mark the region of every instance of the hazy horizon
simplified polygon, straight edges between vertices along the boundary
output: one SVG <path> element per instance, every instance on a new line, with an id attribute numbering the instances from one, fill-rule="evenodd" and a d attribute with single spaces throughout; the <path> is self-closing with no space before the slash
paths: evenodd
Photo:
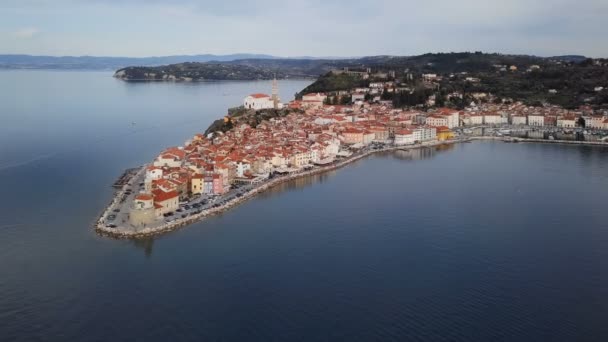
<path id="1" fill-rule="evenodd" d="M 467 0 L 457 3 L 441 0 L 432 3 L 390 0 L 359 4 L 336 0 L 327 1 L 309 0 L 291 4 L 273 0 L 239 1 L 217 4 L 193 0 L 125 0 L 5 0 L 0 5 L 0 53 L 57 56 L 141 57 L 182 55 L 251 53 L 286 57 L 299 56 L 328 56 L 417 55 L 430 52 L 477 51 L 550 56 L 575 54 L 596 57 L 608 57 L 608 44 L 604 44 L 604 19 L 608 13 L 608 1 L 586 0 L 578 3 L 562 0 L 542 0 L 534 2 L 519 0 L 497 3 L 475 0 Z"/>
<path id="2" fill-rule="evenodd" d="M 59 55 L 8 53 L 0 52 L 0 56 L 19 56 L 42 57 L 62 58 L 66 57 L 79 58 L 131 58 L 135 59 L 154 58 L 158 58 L 188 56 L 236 56 L 243 55 L 260 56 L 259 58 L 295 59 L 355 59 L 368 57 L 387 56 L 402 57 L 423 55 L 425 54 L 473 53 L 478 51 L 430 51 L 414 55 L 412 54 L 393 55 L 379 54 L 371 54 L 355 56 L 315 56 L 311 55 L 293 56 L 283 56 L 264 53 L 236 52 L 223 54 L 221 53 L 217 54 L 207 53 L 181 54 L 151 55 L 138 56 L 116 55 Z M 480 51 L 485 54 L 491 54 L 533 56 L 544 58 L 564 56 L 583 56 L 591 58 L 608 58 L 606 57 L 599 57 L 589 56 L 579 53 L 565 53 L 557 55 L 543 55 L 531 53 L 524 53 L 514 54 L 492 51 Z"/>

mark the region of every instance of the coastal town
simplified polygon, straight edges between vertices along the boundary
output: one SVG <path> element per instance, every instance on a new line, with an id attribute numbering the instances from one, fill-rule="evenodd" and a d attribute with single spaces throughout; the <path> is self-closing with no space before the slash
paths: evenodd
<path id="1" fill-rule="evenodd" d="M 254 113 L 267 110 L 285 113 L 262 121 L 254 127 L 238 117 L 225 116 L 222 121 L 232 127 L 227 130 L 196 134 L 181 146 L 170 147 L 160 152 L 156 158 L 137 172 L 131 169 L 128 182 L 120 183 L 121 189 L 96 224 L 97 231 L 115 236 L 134 237 L 167 231 L 221 211 L 277 183 L 305 175 L 339 167 L 374 152 L 401 149 L 410 149 L 466 141 L 479 136 L 502 137 L 511 142 L 515 137 L 553 141 L 581 141 L 603 143 L 608 139 L 608 114 L 583 107 L 576 111 L 566 110 L 556 106 L 532 107 L 519 103 L 474 102 L 462 110 L 441 107 L 422 110 L 415 108 L 394 108 L 390 102 L 376 98 L 377 94 L 395 90 L 393 82 L 374 82 L 367 88 L 353 89 L 340 95 L 350 97 L 350 103 L 345 105 L 328 104 L 328 93 L 306 93 L 299 99 L 283 104 L 278 95 L 278 84 L 274 80 L 271 95 L 258 93 L 245 96 L 241 108 Z M 488 95 L 476 94 L 481 98 Z"/>

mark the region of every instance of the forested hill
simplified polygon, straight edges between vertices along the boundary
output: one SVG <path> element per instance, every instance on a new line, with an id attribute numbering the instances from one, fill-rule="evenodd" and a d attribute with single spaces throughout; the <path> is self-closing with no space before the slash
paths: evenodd
<path id="1" fill-rule="evenodd" d="M 309 59 L 294 59 L 276 58 L 272 59 L 262 58 L 253 58 L 230 61 L 213 61 L 202 63 L 182 63 L 151 67 L 128 67 L 120 69 L 115 73 L 115 77 L 130 81 L 191 81 L 214 80 L 247 80 L 279 78 L 316 78 L 331 70 L 349 65 L 359 65 L 351 60 Z"/>
<path id="2" fill-rule="evenodd" d="M 164 66 L 152 67 L 129 67 L 118 70 L 114 77 L 128 81 L 192 81 L 215 80 L 245 80 L 270 79 L 274 77 L 281 78 L 289 77 L 289 75 L 279 70 L 256 67 L 244 65 L 221 63 L 182 63 Z"/>
<path id="3" fill-rule="evenodd" d="M 352 70 L 363 70 L 370 67 L 374 72 L 382 72 L 393 71 L 400 73 L 405 71 L 417 73 L 489 72 L 494 71 L 496 65 L 514 65 L 521 68 L 531 65 L 545 65 L 554 61 L 560 61 L 564 63 L 577 63 L 585 60 L 585 57 L 576 55 L 549 58 L 521 55 L 512 55 L 473 53 L 464 52 L 462 53 L 445 53 L 427 54 L 416 56 L 375 56 L 345 59 L 321 59 L 303 58 L 299 59 L 281 58 L 246 58 L 227 61 L 211 61 L 200 63 L 182 63 L 150 67 L 128 67 L 119 70 L 116 76 L 126 80 L 203 80 L 207 79 L 220 80 L 224 79 L 228 80 L 239 79 L 243 80 L 271 78 L 275 74 L 280 78 L 312 77 L 316 78 L 332 70 L 348 68 Z"/>
<path id="4" fill-rule="evenodd" d="M 397 88 L 409 92 L 408 99 L 419 99 L 406 105 L 417 105 L 425 103 L 430 96 L 435 96 L 442 103 L 455 94 L 464 99 L 457 105 L 461 106 L 474 100 L 471 94 L 478 93 L 492 94 L 500 98 L 524 101 L 529 104 L 550 103 L 573 109 L 584 104 L 608 109 L 608 59 L 592 59 L 574 55 L 545 58 L 530 56 L 472 53 L 450 53 L 448 54 L 428 54 L 410 57 L 368 57 L 358 60 L 363 67 L 341 71 L 328 72 L 300 93 L 322 92 L 329 93 L 368 87 L 371 82 L 380 81 L 395 81 Z M 384 100 L 396 99 L 395 104 L 402 103 L 399 93 L 383 95 Z"/>

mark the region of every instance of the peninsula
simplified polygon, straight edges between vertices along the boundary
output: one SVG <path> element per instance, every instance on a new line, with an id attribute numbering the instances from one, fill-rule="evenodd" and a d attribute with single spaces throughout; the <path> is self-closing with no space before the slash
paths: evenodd
<path id="1" fill-rule="evenodd" d="M 121 178 L 116 195 L 94 226 L 99 233 L 122 238 L 138 238 L 170 231 L 223 211 L 277 184 L 297 178 L 335 169 L 373 153 L 397 150 L 408 150 L 469 141 L 475 139 L 495 139 L 511 142 L 529 141 L 580 144 L 608 145 L 608 110 L 587 105 L 572 109 L 546 103 L 538 106 L 484 92 L 454 92 L 438 107 L 438 97 L 427 96 L 422 104 L 404 106 L 400 102 L 403 83 L 393 75 L 366 70 L 361 71 L 343 70 L 331 72 L 336 75 L 354 77 L 359 80 L 356 86 L 325 92 L 303 93 L 295 100 L 283 105 L 278 94 L 278 82 L 274 80 L 271 94 L 257 93 L 245 96 L 241 106 L 230 110 L 203 133 L 198 133 L 182 145 L 165 149 L 150 163 L 130 172 Z M 446 76 L 425 74 L 420 76 L 420 86 L 434 85 Z M 464 100 L 471 102 L 462 108 L 456 106 Z"/>

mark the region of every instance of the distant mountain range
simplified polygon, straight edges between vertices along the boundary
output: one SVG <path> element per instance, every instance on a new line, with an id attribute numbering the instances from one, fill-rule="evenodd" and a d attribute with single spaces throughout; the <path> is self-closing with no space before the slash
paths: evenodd
<path id="1" fill-rule="evenodd" d="M 218 55 L 209 54 L 193 55 L 184 55 L 153 57 L 144 57 L 140 58 L 132 57 L 106 57 L 84 56 L 40 56 L 9 54 L 4 55 L 0 55 L 0 69 L 71 69 L 75 70 L 79 69 L 90 70 L 114 70 L 129 66 L 154 66 L 183 63 L 188 62 L 197 62 L 201 63 L 213 61 L 224 62 L 245 59 L 277 59 L 281 57 L 261 54 L 240 54 Z"/>
<path id="2" fill-rule="evenodd" d="M 78 70 L 115 70 L 131 66 L 151 67 L 192 62 L 196 63 L 219 62 L 231 62 L 243 65 L 256 66 L 264 65 L 265 67 L 278 65 L 292 67 L 296 65 L 300 66 L 308 64 L 309 67 L 321 64 L 344 64 L 340 62 L 350 61 L 354 64 L 368 64 L 365 62 L 384 62 L 391 59 L 397 60 L 414 57 L 390 56 L 350 57 L 321 57 L 301 56 L 289 58 L 263 54 L 256 54 L 239 53 L 235 54 L 218 55 L 210 54 L 164 56 L 154 57 L 107 57 L 85 56 L 39 56 L 19 54 L 0 54 L 0 69 L 55 69 Z M 579 62 L 585 60 L 586 56 L 574 55 L 565 55 L 563 56 L 548 57 L 548 59 L 555 59 L 570 62 Z M 314 70 L 306 70 L 306 74 L 316 74 L 327 68 L 313 68 Z"/>

